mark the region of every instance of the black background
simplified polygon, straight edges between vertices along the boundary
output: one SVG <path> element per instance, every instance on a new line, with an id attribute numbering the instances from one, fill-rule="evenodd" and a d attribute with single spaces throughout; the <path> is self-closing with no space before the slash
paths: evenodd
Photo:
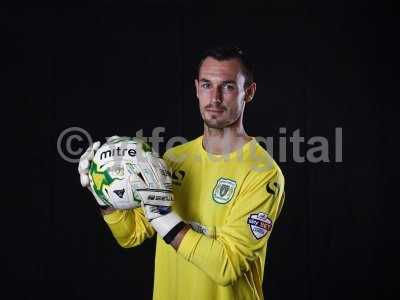
<path id="1" fill-rule="evenodd" d="M 245 112 L 245 127 L 251 136 L 273 137 L 276 144 L 280 136 L 288 137 L 298 128 L 306 140 L 314 136 L 325 136 L 330 144 L 330 162 L 300 163 L 293 161 L 290 143 L 288 143 L 288 161 L 279 163 L 286 178 L 286 204 L 270 239 L 264 283 L 265 299 L 376 299 L 392 297 L 391 274 L 386 265 L 393 266 L 395 261 L 390 259 L 397 238 L 395 212 L 386 207 L 392 198 L 387 190 L 395 143 L 388 131 L 396 127 L 396 106 L 384 104 L 396 99 L 387 88 L 379 90 L 392 76 L 392 62 L 390 56 L 396 52 L 387 41 L 395 37 L 392 22 L 370 3 L 284 3 L 274 6 L 250 6 L 245 3 L 237 10 L 229 4 L 192 5 L 158 3 L 124 6 L 105 1 L 77 7 L 16 5 L 2 9 L 3 37 L 3 109 L 3 136 L 12 146 L 14 155 L 4 156 L 8 181 L 3 199 L 7 204 L 2 215 L 3 228 L 2 259 L 6 278 L 11 282 L 29 279 L 12 291 L 15 298 L 42 298 L 49 295 L 58 298 L 106 299 L 112 296 L 128 299 L 151 299 L 155 240 L 148 240 L 139 248 L 123 249 L 118 246 L 99 214 L 91 194 L 80 187 L 76 164 L 65 162 L 57 152 L 57 138 L 64 129 L 75 126 L 85 128 L 95 141 L 114 134 L 133 135 L 141 128 L 147 137 L 155 126 L 165 126 L 164 141 L 176 135 L 191 139 L 201 134 L 202 128 L 193 82 L 200 52 L 213 44 L 234 43 L 242 47 L 256 64 L 257 95 Z M 343 127 L 343 163 L 334 162 L 334 127 Z M 279 134 L 280 127 L 286 127 L 287 135 Z M 302 154 L 308 149 L 303 143 Z"/>

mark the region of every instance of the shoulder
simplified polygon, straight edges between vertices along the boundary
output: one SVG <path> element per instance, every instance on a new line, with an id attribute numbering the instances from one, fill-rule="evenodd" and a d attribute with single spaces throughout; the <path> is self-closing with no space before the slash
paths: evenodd
<path id="1" fill-rule="evenodd" d="M 169 149 L 164 153 L 163 158 L 167 163 L 171 163 L 183 161 L 187 155 L 191 153 L 197 149 L 199 144 L 201 144 L 201 136 L 197 138 L 180 145 L 173 147 Z"/>
<path id="2" fill-rule="evenodd" d="M 284 184 L 284 176 L 279 166 L 268 152 L 254 139 L 248 148 L 245 157 L 246 162 L 248 170 L 247 182 L 260 183 L 262 182 L 277 181 L 283 186 Z"/>

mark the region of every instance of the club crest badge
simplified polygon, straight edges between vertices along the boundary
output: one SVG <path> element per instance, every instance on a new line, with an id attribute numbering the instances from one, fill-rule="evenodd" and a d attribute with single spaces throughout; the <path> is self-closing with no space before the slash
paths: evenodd
<path id="1" fill-rule="evenodd" d="M 225 178 L 219 178 L 213 190 L 212 196 L 214 201 L 220 204 L 225 204 L 229 202 L 232 198 L 234 194 L 236 187 L 236 181 Z"/>
<path id="2" fill-rule="evenodd" d="M 247 223 L 250 227 L 250 229 L 253 235 L 256 239 L 260 239 L 266 235 L 272 228 L 272 222 L 270 218 L 268 218 L 267 214 L 260 212 L 261 213 L 250 214 L 250 215 L 247 220 Z"/>

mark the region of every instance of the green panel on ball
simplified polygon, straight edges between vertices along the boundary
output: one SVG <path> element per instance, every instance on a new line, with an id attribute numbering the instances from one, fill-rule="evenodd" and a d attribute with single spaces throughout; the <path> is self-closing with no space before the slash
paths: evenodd
<path id="1" fill-rule="evenodd" d="M 108 204 L 111 205 L 107 199 L 107 198 L 103 193 L 103 187 L 111 185 L 112 182 L 117 179 L 111 177 L 108 171 L 107 170 L 103 171 L 98 170 L 98 167 L 96 163 L 92 162 L 89 172 L 93 182 L 93 187 L 96 194 L 104 201 Z"/>

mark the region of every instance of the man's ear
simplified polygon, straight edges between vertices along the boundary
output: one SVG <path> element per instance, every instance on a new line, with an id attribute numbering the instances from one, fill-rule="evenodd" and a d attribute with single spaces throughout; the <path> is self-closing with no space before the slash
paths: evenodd
<path id="1" fill-rule="evenodd" d="M 197 99 L 198 97 L 198 88 L 199 84 L 198 79 L 195 79 L 195 83 L 196 93 Z"/>
<path id="2" fill-rule="evenodd" d="M 245 95 L 245 99 L 244 99 L 246 103 L 251 102 L 254 97 L 256 90 L 256 84 L 257 83 L 253 82 L 246 88 Z"/>

